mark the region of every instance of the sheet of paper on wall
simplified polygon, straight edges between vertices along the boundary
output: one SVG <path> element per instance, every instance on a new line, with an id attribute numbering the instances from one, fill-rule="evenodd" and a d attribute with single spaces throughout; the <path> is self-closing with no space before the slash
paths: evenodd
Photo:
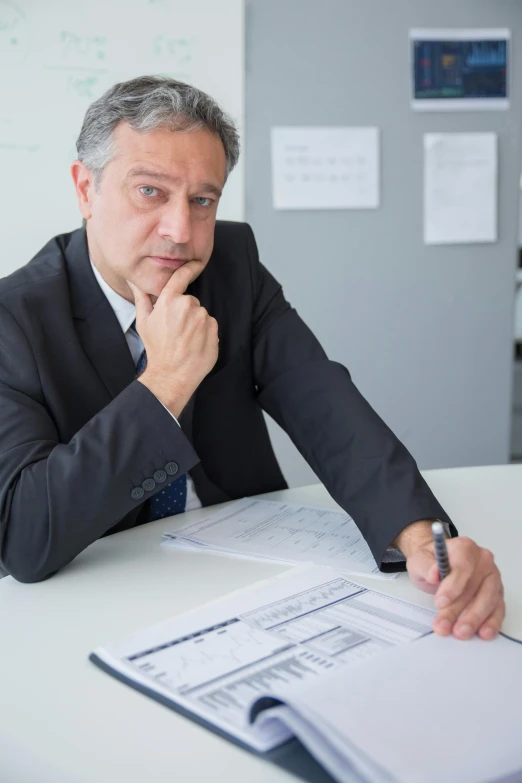
<path id="1" fill-rule="evenodd" d="M 271 134 L 272 156 L 272 181 L 273 203 L 275 209 L 352 209 L 377 208 L 379 204 L 379 132 L 378 128 L 350 127 L 273 127 Z"/>
<path id="2" fill-rule="evenodd" d="M 493 110 L 509 108 L 510 30 L 502 29 L 419 29 L 410 31 L 412 86 L 412 106 L 415 110 L 432 111 Z"/>
<path id="3" fill-rule="evenodd" d="M 497 168 L 497 136 L 494 132 L 481 133 L 424 134 L 424 240 L 426 244 L 486 243 L 497 241 Z"/>
<path id="4" fill-rule="evenodd" d="M 301 563 L 312 563 L 333 568 L 339 571 L 381 578 L 394 578 L 397 574 L 381 573 L 369 548 L 352 518 L 343 510 L 335 510 L 250 498 L 246 498 L 229 503 L 194 522 L 186 524 L 176 518 L 177 528 L 165 534 L 164 539 L 174 546 L 249 558 L 264 559 L 290 564 Z"/>

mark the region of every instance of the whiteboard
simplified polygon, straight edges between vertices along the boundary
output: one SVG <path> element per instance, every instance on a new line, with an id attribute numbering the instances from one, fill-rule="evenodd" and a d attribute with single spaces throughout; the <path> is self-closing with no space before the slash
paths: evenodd
<path id="1" fill-rule="evenodd" d="M 242 139 L 244 123 L 244 0 L 109 0 L 16 0 L 0 0 L 0 170 L 2 174 L 0 201 L 2 228 L 0 235 L 0 277 L 27 262 L 52 236 L 78 228 L 81 220 L 68 167 L 76 157 L 75 145 L 87 107 L 114 83 L 145 74 L 161 74 L 189 82 L 209 93 L 236 122 Z M 242 221 L 244 212 L 244 182 L 242 159 L 226 184 L 217 217 Z"/>

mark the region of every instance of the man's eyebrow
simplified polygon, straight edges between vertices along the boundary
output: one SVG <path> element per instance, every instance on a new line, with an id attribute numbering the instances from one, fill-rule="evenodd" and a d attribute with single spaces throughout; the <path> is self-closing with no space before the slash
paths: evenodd
<path id="1" fill-rule="evenodd" d="M 137 168 L 130 169 L 126 176 L 127 179 L 133 177 L 141 176 L 153 178 L 166 181 L 175 182 L 176 178 L 171 175 L 142 167 L 135 167 Z"/>
<path id="2" fill-rule="evenodd" d="M 138 177 L 145 177 L 174 184 L 180 181 L 180 179 L 166 173 L 154 171 L 155 170 L 140 167 L 140 168 L 131 169 L 128 173 L 126 179 Z M 198 184 L 197 189 L 205 192 L 209 192 L 215 195 L 219 198 L 222 194 L 221 189 L 212 183 L 203 182 Z"/>
<path id="3" fill-rule="evenodd" d="M 210 192 L 218 198 L 220 198 L 222 194 L 222 190 L 216 186 L 211 183 L 201 183 L 198 187 L 201 191 L 206 192 Z"/>

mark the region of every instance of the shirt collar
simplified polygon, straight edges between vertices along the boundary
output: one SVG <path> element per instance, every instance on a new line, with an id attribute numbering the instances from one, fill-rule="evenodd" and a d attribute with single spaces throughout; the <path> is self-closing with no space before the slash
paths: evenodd
<path id="1" fill-rule="evenodd" d="M 129 302 L 109 286 L 95 266 L 89 256 L 92 269 L 97 281 L 110 304 L 117 318 L 124 333 L 126 333 L 136 318 L 136 311 L 134 303 Z"/>

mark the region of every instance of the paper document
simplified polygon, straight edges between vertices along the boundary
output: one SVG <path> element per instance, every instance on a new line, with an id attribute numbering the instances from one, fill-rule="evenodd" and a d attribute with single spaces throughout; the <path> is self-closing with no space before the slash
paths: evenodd
<path id="1" fill-rule="evenodd" d="M 424 241 L 428 244 L 444 244 L 494 242 L 497 238 L 497 135 L 489 133 L 478 133 L 424 134 Z"/>
<path id="2" fill-rule="evenodd" d="M 229 504 L 199 521 L 182 526 L 164 535 L 175 545 L 180 543 L 209 551 L 267 559 L 289 563 L 312 563 L 334 568 L 340 571 L 382 578 L 394 578 L 397 574 L 384 574 L 380 572 L 369 548 L 353 520 L 346 512 L 250 498 L 246 498 Z"/>
<path id="3" fill-rule="evenodd" d="M 279 691 L 276 683 L 266 696 L 284 699 L 285 713 L 280 717 L 334 776 L 336 780 L 353 782 L 346 760 L 352 761 L 360 776 L 354 779 L 368 783 L 519 783 L 522 779 L 522 676 L 522 646 L 501 636 L 489 643 L 476 637 L 466 642 L 430 634 L 412 644 L 396 648 L 360 667 L 346 667 L 314 681 L 310 678 L 303 686 L 287 686 Z M 276 707 L 260 718 L 273 721 L 278 712 Z"/>
<path id="4" fill-rule="evenodd" d="M 271 751 L 295 735 L 338 783 L 483 783 L 487 781 L 522 780 L 522 747 L 519 734 L 522 723 L 522 645 L 502 637 L 488 643 L 476 638 L 466 642 L 435 636 L 431 631 L 435 611 L 365 588 L 327 568 L 301 568 L 230 595 L 214 603 L 94 651 L 90 660 L 121 680 L 161 702 L 261 752 Z"/>
<path id="5" fill-rule="evenodd" d="M 114 669 L 236 736 L 259 750 L 268 750 L 289 738 L 291 732 L 278 722 L 262 730 L 248 724 L 248 706 L 265 690 L 277 685 L 282 691 L 293 684 L 312 682 L 332 671 L 383 653 L 396 645 L 403 645 L 430 633 L 434 612 L 373 591 L 338 576 L 329 569 L 311 568 L 292 575 L 262 583 L 254 590 L 243 591 L 183 617 L 172 620 L 95 651 L 94 655 Z"/>
<path id="6" fill-rule="evenodd" d="M 272 127 L 272 178 L 273 204 L 276 209 L 308 209 L 375 208 L 379 206 L 379 132 L 377 128 L 351 127 L 290 127 Z"/>

